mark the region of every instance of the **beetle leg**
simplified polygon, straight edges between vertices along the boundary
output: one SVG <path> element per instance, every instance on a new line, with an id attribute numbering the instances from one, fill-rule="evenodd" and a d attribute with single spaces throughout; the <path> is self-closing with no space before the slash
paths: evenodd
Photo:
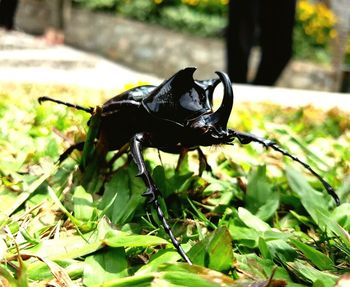
<path id="1" fill-rule="evenodd" d="M 181 148 L 179 152 L 179 156 L 175 170 L 176 170 L 177 173 L 180 169 L 182 163 L 185 158 L 185 156 L 186 156 L 188 152 L 188 148 Z"/>
<path id="2" fill-rule="evenodd" d="M 64 160 L 68 158 L 73 151 L 76 150 L 82 151 L 84 146 L 85 142 L 79 142 L 77 143 L 72 145 L 67 149 L 60 155 L 58 160 L 57 161 L 58 164 L 61 164 Z"/>
<path id="3" fill-rule="evenodd" d="M 128 143 L 124 145 L 113 155 L 113 156 L 108 162 L 108 167 L 111 168 L 112 168 L 113 165 L 116 160 L 121 156 L 128 151 L 129 145 L 129 143 Z"/>
<path id="4" fill-rule="evenodd" d="M 60 104 L 77 109 L 78 110 L 82 110 L 88 113 L 92 114 L 94 110 L 92 107 L 88 108 L 73 104 L 69 103 L 54 99 L 49 97 L 43 96 L 44 97 L 39 97 L 38 100 L 39 104 L 40 104 L 45 101 L 49 101 L 54 102 L 58 104 Z"/>
<path id="5" fill-rule="evenodd" d="M 328 194 L 332 196 L 336 204 L 336 205 L 340 205 L 340 200 L 334 190 L 329 183 L 328 183 L 314 170 L 306 163 L 301 160 L 297 157 L 291 154 L 282 148 L 273 141 L 259 137 L 253 134 L 236 131 L 234 131 L 235 137 L 237 137 L 239 141 L 243 144 L 248 144 L 252 142 L 256 142 L 262 144 L 267 150 L 267 148 L 271 148 L 274 150 L 279 152 L 285 156 L 286 156 L 297 162 L 312 173 L 314 176 L 318 178 L 325 188 L 327 190 Z"/>
<path id="6" fill-rule="evenodd" d="M 158 191 L 146 167 L 143 157 L 142 152 L 144 143 L 145 144 L 147 144 L 145 135 L 140 133 L 141 134 L 137 134 L 132 138 L 131 147 L 131 152 L 133 159 L 136 164 L 138 168 L 139 172 L 136 176 L 142 177 L 143 180 L 148 189 L 143 195 L 145 196 L 149 196 L 150 198 L 149 202 L 153 202 L 156 198 L 156 195 L 158 195 Z"/>
<path id="7" fill-rule="evenodd" d="M 198 146 L 197 151 L 198 154 L 200 167 L 199 168 L 199 174 L 200 176 L 205 168 L 205 171 L 212 173 L 212 169 L 207 160 L 206 156 L 200 148 Z"/>
<path id="8" fill-rule="evenodd" d="M 201 151 L 200 147 L 197 147 L 196 150 L 198 154 L 199 165 L 199 169 L 198 173 L 200 177 L 201 176 L 204 170 L 208 172 L 212 173 L 212 169 L 210 165 L 209 165 L 206 157 L 202 150 Z M 179 152 L 179 156 L 176 167 L 176 171 L 178 172 L 182 163 L 185 158 L 186 154 L 190 151 L 189 150 L 188 148 L 181 148 Z"/>
<path id="9" fill-rule="evenodd" d="M 159 203 L 157 199 L 159 192 L 148 171 L 145 164 L 142 152 L 144 146 L 150 146 L 150 142 L 146 134 L 142 133 L 138 133 L 132 138 L 130 146 L 131 146 L 131 154 L 135 163 L 136 163 L 139 172 L 137 176 L 141 176 L 148 190 L 142 195 L 150 197 L 149 203 L 153 204 L 157 212 L 157 214 L 166 232 L 169 236 L 174 246 L 178 252 L 182 257 L 188 264 L 192 265 L 190 260 L 175 237 L 162 211 Z"/>

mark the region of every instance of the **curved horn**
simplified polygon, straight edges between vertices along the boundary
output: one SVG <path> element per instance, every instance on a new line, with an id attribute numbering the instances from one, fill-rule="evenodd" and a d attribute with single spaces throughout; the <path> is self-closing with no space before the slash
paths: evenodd
<path id="1" fill-rule="evenodd" d="M 224 92 L 223 99 L 221 105 L 217 111 L 211 115 L 212 120 L 221 127 L 225 129 L 232 109 L 234 96 L 233 95 L 232 85 L 230 80 L 227 74 L 222 72 L 217 71 L 216 73 L 219 77 L 221 81 L 223 84 Z"/>

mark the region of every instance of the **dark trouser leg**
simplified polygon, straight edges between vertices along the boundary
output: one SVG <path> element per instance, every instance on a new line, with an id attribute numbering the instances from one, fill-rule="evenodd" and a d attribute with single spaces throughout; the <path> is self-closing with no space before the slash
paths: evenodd
<path id="1" fill-rule="evenodd" d="M 0 27 L 3 27 L 9 30 L 13 29 L 14 28 L 14 24 L 15 14 L 18 2 L 17 0 L 0 0 Z"/>
<path id="2" fill-rule="evenodd" d="M 257 85 L 274 85 L 283 70 L 292 56 L 292 43 L 295 14 L 296 4 L 296 0 L 259 0 L 263 3 L 261 3 L 259 19 L 261 31 L 260 32 L 260 43 L 262 56 L 256 76 L 253 83 Z"/>
<path id="3" fill-rule="evenodd" d="M 226 33 L 227 68 L 228 74 L 232 82 L 239 83 L 246 83 L 247 81 L 248 61 L 250 52 L 254 42 L 256 28 L 255 30 L 257 19 L 260 0 L 230 0 L 229 9 L 229 24 Z"/>

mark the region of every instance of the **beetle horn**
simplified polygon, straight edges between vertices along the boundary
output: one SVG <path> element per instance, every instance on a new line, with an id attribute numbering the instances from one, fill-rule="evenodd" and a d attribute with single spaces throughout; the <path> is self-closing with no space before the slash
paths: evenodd
<path id="1" fill-rule="evenodd" d="M 224 92 L 223 99 L 221 105 L 218 110 L 213 113 L 211 117 L 212 117 L 213 121 L 223 128 L 226 128 L 227 123 L 230 116 L 233 104 L 233 98 L 234 98 L 233 94 L 232 85 L 230 80 L 227 74 L 222 72 L 217 71 L 216 74 L 219 76 L 220 80 L 223 84 Z"/>

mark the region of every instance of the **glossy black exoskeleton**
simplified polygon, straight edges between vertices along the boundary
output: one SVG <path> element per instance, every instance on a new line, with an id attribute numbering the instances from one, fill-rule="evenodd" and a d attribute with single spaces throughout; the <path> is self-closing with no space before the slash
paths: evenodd
<path id="1" fill-rule="evenodd" d="M 158 86 L 145 85 L 131 89 L 109 100 L 102 105 L 101 120 L 97 140 L 97 146 L 104 151 L 118 150 L 130 143 L 130 152 L 138 168 L 139 173 L 148 189 L 144 194 L 155 207 L 161 221 L 173 244 L 183 258 L 191 264 L 189 259 L 174 236 L 162 212 L 157 199 L 158 191 L 146 167 L 142 153 L 143 149 L 149 147 L 156 148 L 165 152 L 181 154 L 190 150 L 197 149 L 200 156 L 204 157 L 199 146 L 208 146 L 220 144 L 231 144 L 236 137 L 243 145 L 252 142 L 260 143 L 267 148 L 271 148 L 300 163 L 321 181 L 328 192 L 339 205 L 339 199 L 330 185 L 316 172 L 310 166 L 281 148 L 275 142 L 246 133 L 226 128 L 233 104 L 233 94 L 231 82 L 226 74 L 222 72 L 216 72 L 219 78 L 205 81 L 195 81 L 192 76 L 196 68 L 190 67 L 181 70 Z M 214 113 L 213 108 L 213 91 L 220 82 L 223 84 L 223 98 L 220 106 Z M 38 102 L 51 101 L 62 104 L 94 114 L 95 108 L 87 108 L 63 102 L 46 97 L 41 97 Z M 61 159 L 62 160 L 75 148 L 81 148 L 85 143 L 80 143 L 68 150 Z"/>

